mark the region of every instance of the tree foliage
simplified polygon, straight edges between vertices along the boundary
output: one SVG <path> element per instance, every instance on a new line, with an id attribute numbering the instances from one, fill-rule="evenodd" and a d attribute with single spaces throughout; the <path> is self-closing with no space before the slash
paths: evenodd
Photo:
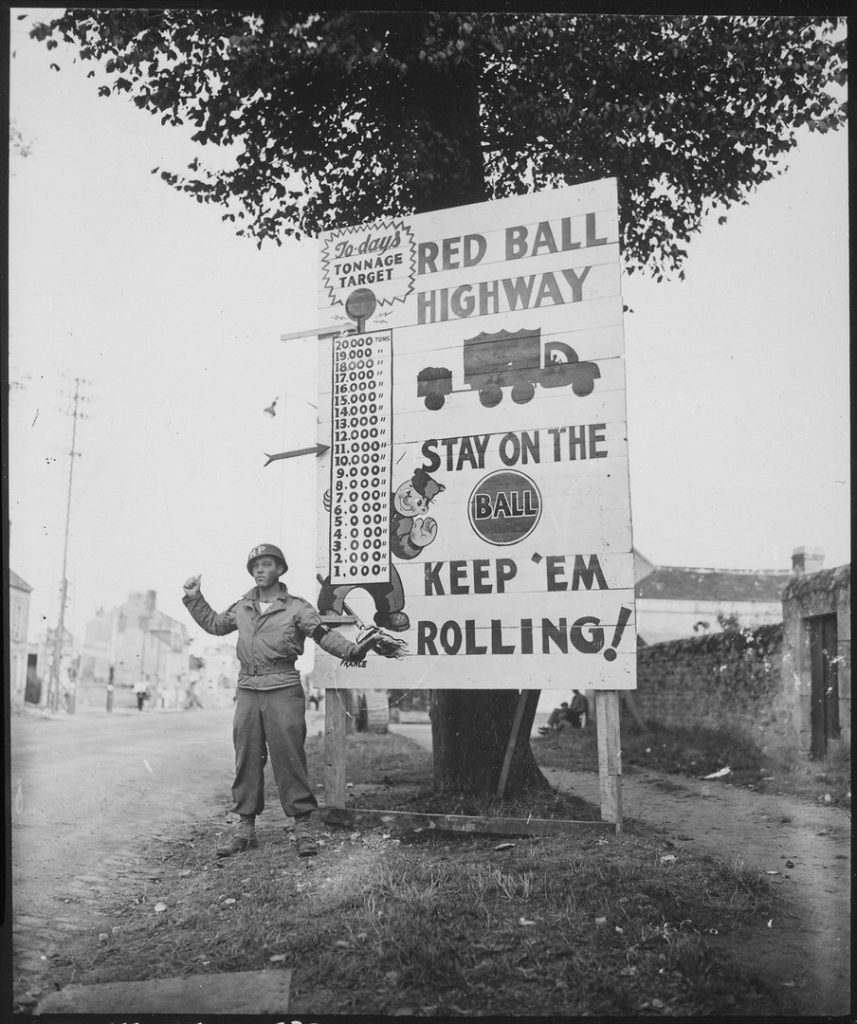
<path id="1" fill-rule="evenodd" d="M 234 164 L 227 169 L 206 169 L 198 158 L 182 173 L 161 171 L 164 180 L 202 202 L 223 204 L 241 233 L 275 241 L 388 216 L 419 212 L 615 175 L 619 179 L 623 251 L 629 268 L 647 267 L 659 276 L 681 269 L 687 243 L 711 210 L 738 203 L 777 172 L 802 126 L 823 132 L 844 122 L 845 43 L 836 20 L 812 18 L 334 11 L 109 10 L 73 8 L 30 32 L 54 49 L 60 39 L 73 44 L 83 60 L 98 62 L 107 76 L 101 94 L 123 94 L 170 125 L 190 124 L 199 144 L 234 147 Z"/>

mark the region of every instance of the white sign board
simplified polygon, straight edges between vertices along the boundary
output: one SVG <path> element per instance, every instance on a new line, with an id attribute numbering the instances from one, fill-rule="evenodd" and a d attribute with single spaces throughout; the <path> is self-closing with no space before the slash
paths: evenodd
<path id="1" fill-rule="evenodd" d="M 406 640 L 409 654 L 399 662 L 370 655 L 364 669 L 327 666 L 327 685 L 438 689 L 556 688 L 634 689 L 636 632 L 626 421 L 624 350 L 616 181 L 609 179 L 570 188 L 542 192 L 331 232 L 321 238 L 320 323 L 342 325 L 342 335 L 320 339 L 319 442 L 331 449 L 319 458 L 319 509 L 326 510 L 318 536 L 319 611 L 341 613 L 349 609 Z"/>

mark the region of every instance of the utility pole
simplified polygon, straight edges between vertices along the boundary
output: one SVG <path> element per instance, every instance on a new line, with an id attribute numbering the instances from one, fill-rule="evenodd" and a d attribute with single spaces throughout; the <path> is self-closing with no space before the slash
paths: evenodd
<path id="1" fill-rule="evenodd" d="M 75 378 L 75 391 L 73 399 L 72 426 L 72 441 L 69 456 L 70 460 L 68 481 L 67 498 L 60 599 L 57 628 L 54 640 L 54 650 L 51 668 L 48 705 L 53 712 L 59 709 L 60 673 L 65 627 L 65 613 L 68 593 L 67 564 L 74 460 L 79 454 L 76 450 L 76 432 L 78 419 L 86 418 L 80 411 L 80 403 L 86 399 L 80 394 L 81 384 L 88 383 L 81 378 Z M 69 713 L 73 713 L 76 705 L 72 703 L 66 706 Z"/>

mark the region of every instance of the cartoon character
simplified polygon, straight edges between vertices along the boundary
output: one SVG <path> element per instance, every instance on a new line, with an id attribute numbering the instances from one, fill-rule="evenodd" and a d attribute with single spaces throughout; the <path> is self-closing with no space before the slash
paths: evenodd
<path id="1" fill-rule="evenodd" d="M 405 560 L 413 559 L 436 538 L 438 528 L 436 520 L 427 514 L 431 503 L 445 488 L 419 467 L 409 480 L 399 485 L 392 497 L 392 510 L 390 524 L 390 548 L 392 556 Z M 406 631 L 411 624 L 404 610 L 405 597 L 401 579 L 394 565 L 391 561 L 389 582 L 332 585 L 328 576 L 322 583 L 317 603 L 320 613 L 331 612 L 342 615 L 344 599 L 350 590 L 360 588 L 372 596 L 376 611 L 374 617 L 376 625 L 397 632 Z M 324 507 L 329 511 L 330 495 L 328 491 L 324 496 Z"/>

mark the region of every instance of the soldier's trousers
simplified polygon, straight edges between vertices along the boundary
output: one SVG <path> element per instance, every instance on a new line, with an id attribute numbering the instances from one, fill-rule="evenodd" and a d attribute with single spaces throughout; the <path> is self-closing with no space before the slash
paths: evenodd
<path id="1" fill-rule="evenodd" d="M 301 684 L 267 690 L 254 690 L 238 687 L 233 722 L 236 773 L 232 788 L 234 803 L 232 810 L 239 814 L 260 814 L 264 807 L 264 766 L 269 757 L 283 810 L 287 816 L 297 816 L 313 811 L 318 805 L 309 783 L 304 745 L 306 736 L 305 699 Z"/>

